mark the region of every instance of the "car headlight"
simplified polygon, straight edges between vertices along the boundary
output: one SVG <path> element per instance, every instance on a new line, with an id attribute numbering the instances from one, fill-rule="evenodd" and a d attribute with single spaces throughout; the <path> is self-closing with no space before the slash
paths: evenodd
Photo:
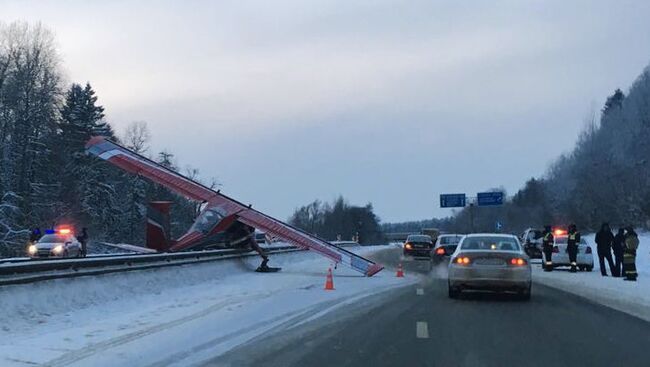
<path id="1" fill-rule="evenodd" d="M 63 247 L 62 245 L 58 245 L 56 246 L 52 249 L 52 253 L 59 254 L 63 252 Z"/>
<path id="2" fill-rule="evenodd" d="M 37 247 L 34 245 L 30 245 L 28 248 L 28 253 L 31 255 L 33 255 L 37 253 Z"/>

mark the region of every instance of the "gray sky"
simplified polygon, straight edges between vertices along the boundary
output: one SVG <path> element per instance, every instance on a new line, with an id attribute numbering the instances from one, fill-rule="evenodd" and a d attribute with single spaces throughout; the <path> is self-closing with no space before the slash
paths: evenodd
<path id="1" fill-rule="evenodd" d="M 502 185 L 512 194 L 530 177 L 543 175 L 551 160 L 572 147 L 587 115 L 618 87 L 626 90 L 650 60 L 650 1 L 643 1 L 190 1 L 12 1 L 0 0 L 0 21 L 40 21 L 56 33 L 66 75 L 71 82 L 91 82 L 106 110 L 108 120 L 120 131 L 131 121 L 146 120 L 151 128 L 153 149 L 173 151 L 181 165 L 189 164 L 200 169 L 203 177 L 217 177 L 226 193 L 272 215 L 286 219 L 295 208 L 317 198 L 331 200 L 340 193 L 356 205 L 372 202 L 383 221 L 415 220 L 452 213 L 437 206 L 440 192 L 475 192 Z"/>

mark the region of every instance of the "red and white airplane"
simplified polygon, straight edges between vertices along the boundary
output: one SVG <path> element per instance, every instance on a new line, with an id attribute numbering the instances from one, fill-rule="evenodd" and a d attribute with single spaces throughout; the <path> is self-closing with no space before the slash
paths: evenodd
<path id="1" fill-rule="evenodd" d="M 86 151 L 123 169 L 128 172 L 145 177 L 191 200 L 206 204 L 189 231 L 176 240 L 169 239 L 167 234 L 150 214 L 149 218 L 147 246 L 160 251 L 183 251 L 205 245 L 210 239 L 221 236 L 247 233 L 246 227 L 252 227 L 299 247 L 314 251 L 337 263 L 341 263 L 368 276 L 372 276 L 383 269 L 382 265 L 373 262 L 288 224 L 257 211 L 251 207 L 226 196 L 165 167 L 114 142 L 98 136 L 90 139 L 86 145 Z M 149 238 L 157 238 L 156 243 L 149 243 Z M 154 215 L 156 205 L 153 203 Z"/>

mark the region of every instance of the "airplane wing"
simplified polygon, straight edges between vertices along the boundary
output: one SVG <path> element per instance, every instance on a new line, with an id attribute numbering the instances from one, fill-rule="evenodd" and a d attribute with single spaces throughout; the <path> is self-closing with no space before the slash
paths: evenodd
<path id="1" fill-rule="evenodd" d="M 119 167 L 128 172 L 146 177 L 191 200 L 204 202 L 208 202 L 208 207 L 217 209 L 226 216 L 236 215 L 238 221 L 256 228 L 297 246 L 310 249 L 330 259 L 336 263 L 342 263 L 366 275 L 371 276 L 382 270 L 383 266 L 330 243 L 306 232 L 260 212 L 240 202 L 226 196 L 157 163 L 103 137 L 93 137 L 86 143 L 86 151 Z"/>

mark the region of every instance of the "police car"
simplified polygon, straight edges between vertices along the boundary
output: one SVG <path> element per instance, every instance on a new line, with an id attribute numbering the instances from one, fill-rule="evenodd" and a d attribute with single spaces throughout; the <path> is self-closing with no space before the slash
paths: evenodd
<path id="1" fill-rule="evenodd" d="M 31 258 L 59 258 L 82 257 L 82 251 L 81 244 L 76 238 L 70 228 L 60 228 L 56 230 L 47 230 L 43 236 L 37 241 L 29 245 L 27 249 L 27 255 Z"/>
<path id="2" fill-rule="evenodd" d="M 568 239 L 567 231 L 556 229 L 554 232 L 554 245 L 551 258 L 554 268 L 559 267 L 569 267 L 571 266 L 567 249 Z M 585 271 L 592 271 L 594 266 L 594 261 L 592 248 L 589 245 L 582 237 L 578 247 L 578 251 L 576 260 L 578 269 Z M 543 263 L 546 263 L 546 258 L 543 254 Z"/>

